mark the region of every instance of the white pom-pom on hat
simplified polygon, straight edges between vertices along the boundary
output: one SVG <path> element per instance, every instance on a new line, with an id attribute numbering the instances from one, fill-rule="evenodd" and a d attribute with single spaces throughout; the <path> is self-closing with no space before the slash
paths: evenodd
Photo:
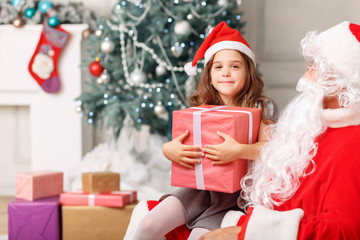
<path id="1" fill-rule="evenodd" d="M 249 57 L 254 63 L 256 65 L 255 59 L 255 55 L 249 45 L 243 37 L 238 30 L 230 28 L 227 24 L 223 21 L 213 28 L 213 29 L 207 37 L 203 42 L 197 51 L 192 62 L 191 63 L 187 63 L 184 67 L 185 72 L 190 76 L 196 76 L 196 64 L 200 59 L 205 58 L 205 64 L 209 61 L 214 54 L 221 50 L 228 49 L 237 50 L 243 53 Z"/>

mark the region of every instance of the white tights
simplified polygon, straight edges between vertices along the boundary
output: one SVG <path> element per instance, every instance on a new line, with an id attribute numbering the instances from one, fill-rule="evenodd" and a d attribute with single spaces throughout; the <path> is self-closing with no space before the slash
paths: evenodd
<path id="1" fill-rule="evenodd" d="M 143 219 L 139 225 L 135 234 L 134 240 L 163 240 L 167 239 L 164 236 L 169 232 L 179 226 L 185 224 L 186 219 L 181 202 L 177 198 L 170 196 L 166 198 L 150 211 Z M 205 233 L 210 231 L 208 229 L 200 228 L 194 228 L 189 236 L 188 240 L 196 240 Z"/>

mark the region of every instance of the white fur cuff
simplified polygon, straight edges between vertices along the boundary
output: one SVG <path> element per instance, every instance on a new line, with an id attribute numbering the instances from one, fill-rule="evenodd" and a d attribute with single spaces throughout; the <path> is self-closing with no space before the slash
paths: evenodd
<path id="1" fill-rule="evenodd" d="M 256 206 L 253 211 L 248 223 L 246 230 L 245 236 L 245 240 L 261 240 L 265 239 L 270 240 L 296 240 L 300 221 L 303 216 L 303 209 L 296 209 L 288 211 L 277 211 L 271 210 L 261 206 Z"/>
<path id="2" fill-rule="evenodd" d="M 245 214 L 240 211 L 231 210 L 227 212 L 224 217 L 221 224 L 221 228 L 229 227 L 232 226 L 236 226 L 240 218 L 240 217 L 244 215 Z"/>

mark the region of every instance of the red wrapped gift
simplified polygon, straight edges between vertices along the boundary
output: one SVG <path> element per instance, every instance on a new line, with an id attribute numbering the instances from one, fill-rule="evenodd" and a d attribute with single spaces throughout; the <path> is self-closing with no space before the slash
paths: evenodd
<path id="1" fill-rule="evenodd" d="M 189 135 L 183 142 L 183 144 L 203 146 L 207 144 L 220 144 L 225 140 L 217 135 L 217 131 L 221 131 L 232 137 L 240 143 L 248 144 L 255 143 L 257 139 L 261 116 L 261 110 L 257 108 L 247 108 L 220 106 L 202 105 L 202 106 L 190 108 L 173 112 L 173 120 L 172 135 L 174 139 L 189 129 Z M 208 190 L 231 193 L 241 190 L 240 181 L 247 171 L 247 161 L 238 159 L 226 165 L 212 165 L 212 160 L 203 157 L 201 163 L 195 164 L 194 169 L 185 168 L 172 161 L 171 178 L 171 185 L 175 186 L 191 188 L 203 190 Z"/>
<path id="2" fill-rule="evenodd" d="M 63 172 L 60 172 L 44 170 L 45 171 L 38 171 L 23 173 L 16 174 L 16 192 L 15 197 L 18 198 L 32 201 L 36 199 L 44 198 L 48 197 L 57 196 L 63 191 Z"/>
<path id="3" fill-rule="evenodd" d="M 136 201 L 137 201 L 137 196 L 136 191 L 115 191 L 108 193 L 90 194 L 81 191 L 77 192 L 69 192 L 60 194 L 60 202 L 62 205 L 81 206 L 96 206 L 117 207 L 123 207 Z"/>

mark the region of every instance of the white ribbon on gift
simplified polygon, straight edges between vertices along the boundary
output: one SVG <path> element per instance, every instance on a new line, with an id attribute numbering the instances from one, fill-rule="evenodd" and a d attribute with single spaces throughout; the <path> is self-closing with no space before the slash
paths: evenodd
<path id="1" fill-rule="evenodd" d="M 133 203 L 135 199 L 135 192 L 123 190 L 119 191 L 115 191 L 112 193 L 125 194 L 130 195 L 130 203 Z"/>
<path id="2" fill-rule="evenodd" d="M 220 110 L 228 106 L 220 106 L 211 108 L 206 109 L 197 107 L 192 107 L 192 109 L 198 109 L 202 110 L 200 111 L 193 112 L 193 145 L 202 146 L 201 131 L 201 114 L 205 112 L 211 111 L 230 112 L 237 112 L 244 113 L 249 115 L 249 125 L 248 144 L 252 144 L 253 121 L 253 117 L 252 113 L 248 111 L 234 110 Z M 197 164 L 195 164 L 195 173 L 196 183 L 197 189 L 201 190 L 205 190 L 205 185 L 204 180 L 203 169 L 202 158 L 198 158 L 202 161 L 201 162 Z"/>
<path id="3" fill-rule="evenodd" d="M 95 206 L 95 194 L 89 194 L 88 197 L 88 205 L 91 206 Z"/>

